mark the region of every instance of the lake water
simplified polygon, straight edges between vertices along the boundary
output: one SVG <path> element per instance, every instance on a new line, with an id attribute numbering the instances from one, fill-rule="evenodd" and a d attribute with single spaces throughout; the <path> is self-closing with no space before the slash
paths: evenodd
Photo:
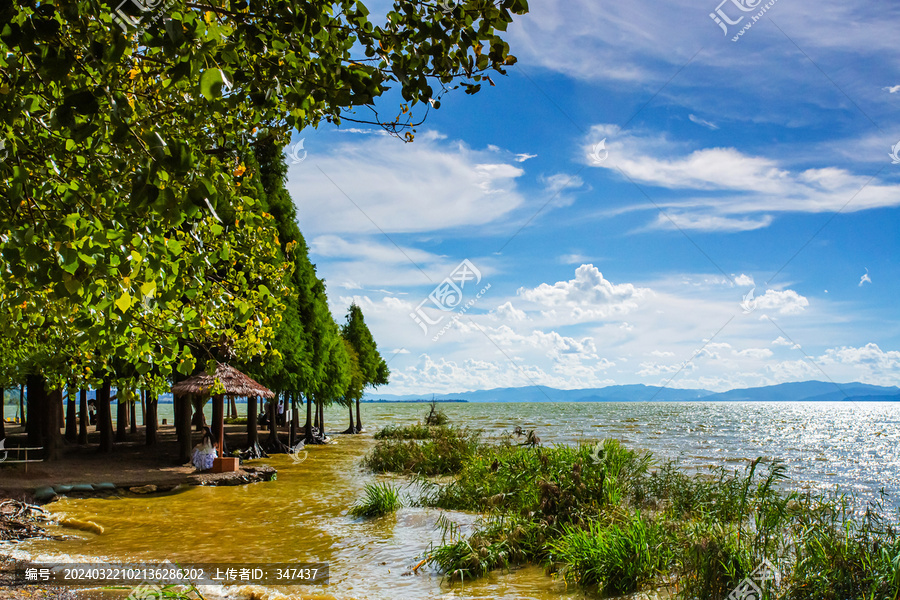
<path id="1" fill-rule="evenodd" d="M 428 407 L 422 404 L 364 404 L 362 420 L 370 433 L 358 436 L 335 435 L 336 444 L 309 448 L 306 460 L 296 464 L 286 455 L 262 461 L 278 468 L 278 481 L 237 487 L 193 488 L 169 496 L 148 498 L 63 500 L 49 506 L 57 514 L 94 521 L 106 529 L 102 535 L 81 533 L 69 541 L 29 541 L 15 550 L 46 560 L 69 560 L 97 556 L 116 561 L 271 562 L 330 562 L 331 582 L 326 588 L 230 589 L 245 596 L 254 590 L 262 598 L 276 598 L 276 590 L 290 598 L 383 599 L 454 598 L 530 598 L 543 600 L 586 597 L 552 580 L 536 567 L 451 586 L 427 568 L 416 575 L 405 575 L 441 536 L 435 526 L 441 511 L 417 508 L 403 508 L 396 514 L 364 522 L 345 515 L 366 484 L 377 478 L 360 467 L 360 460 L 375 444 L 370 435 L 384 425 L 412 423 L 424 417 Z M 896 505 L 900 492 L 900 403 L 563 403 L 441 404 L 453 423 L 479 428 L 494 437 L 518 427 L 535 429 L 545 444 L 572 444 L 616 437 L 630 447 L 649 450 L 662 459 L 675 459 L 693 469 L 720 465 L 742 469 L 755 457 L 779 458 L 786 463 L 791 486 L 801 489 L 840 489 L 858 495 L 862 502 L 884 488 Z M 346 428 L 347 411 L 335 408 L 326 412 L 330 431 Z M 475 516 L 452 512 L 451 518 L 464 525 L 473 523 Z M 170 406 L 162 405 L 159 418 L 171 418 Z"/>

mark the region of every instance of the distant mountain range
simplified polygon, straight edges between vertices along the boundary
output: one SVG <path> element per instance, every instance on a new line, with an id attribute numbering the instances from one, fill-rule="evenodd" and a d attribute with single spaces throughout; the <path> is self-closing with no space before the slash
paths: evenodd
<path id="1" fill-rule="evenodd" d="M 540 386 L 536 386 L 435 394 L 434 398 L 440 401 L 459 400 L 470 402 L 627 402 L 742 401 L 900 401 L 900 386 L 887 387 L 858 383 L 833 384 L 829 382 L 807 381 L 744 389 L 736 389 L 720 393 L 699 389 L 679 389 L 637 384 L 573 390 L 564 390 Z M 405 402 L 431 399 L 431 394 L 416 394 L 402 395 L 380 394 L 376 391 L 365 395 L 365 401 L 392 401 Z"/>

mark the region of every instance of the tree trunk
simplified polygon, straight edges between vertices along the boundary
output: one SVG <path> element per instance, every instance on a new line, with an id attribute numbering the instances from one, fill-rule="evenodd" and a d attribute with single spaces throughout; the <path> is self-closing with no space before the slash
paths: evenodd
<path id="1" fill-rule="evenodd" d="M 273 398 L 271 402 L 270 401 L 268 407 L 269 437 L 266 444 L 270 445 L 276 441 L 277 441 L 277 428 L 276 423 L 277 409 L 276 402 L 277 398 Z"/>
<path id="2" fill-rule="evenodd" d="M 360 399 L 356 397 L 356 433 L 362 433 L 362 427 L 360 415 Z"/>
<path id="3" fill-rule="evenodd" d="M 234 396 L 230 396 L 230 406 L 231 418 L 236 419 L 238 418 L 237 406 L 236 405 L 236 400 Z"/>
<path id="4" fill-rule="evenodd" d="M 67 406 L 65 424 L 65 440 L 70 443 L 77 443 L 77 410 L 75 398 L 75 390 L 70 388 L 67 395 L 66 406 Z"/>
<path id="5" fill-rule="evenodd" d="M 5 412 L 4 414 L 5 406 L 5 390 L 3 390 L 2 398 L 0 398 L 0 440 L 4 440 L 6 436 L 5 427 Z"/>
<path id="6" fill-rule="evenodd" d="M 324 417 L 324 402 L 319 402 L 319 414 L 320 434 L 323 440 L 326 438 L 325 430 Z"/>
<path id="7" fill-rule="evenodd" d="M 97 391 L 96 397 L 97 411 L 97 427 L 100 432 L 100 444 L 99 451 L 102 453 L 112 452 L 113 446 L 112 418 L 111 411 L 111 383 L 109 378 L 105 378 L 102 385 L 101 389 Z"/>
<path id="8" fill-rule="evenodd" d="M 130 421 L 130 434 L 136 434 L 137 431 L 136 407 L 137 399 L 133 397 L 129 403 Z"/>
<path id="9" fill-rule="evenodd" d="M 342 433 L 346 434 L 351 434 L 355 433 L 354 424 L 354 420 L 353 407 L 352 402 L 348 404 L 349 414 L 349 428 Z"/>
<path id="10" fill-rule="evenodd" d="M 20 424 L 24 427 L 26 427 L 27 420 L 26 422 L 25 406 L 24 395 L 25 385 L 20 383 L 20 396 L 19 400 L 20 412 Z"/>
<path id="11" fill-rule="evenodd" d="M 313 401 L 311 397 L 307 394 L 306 400 L 307 414 L 305 426 L 305 441 L 309 444 L 313 443 L 312 426 L 312 415 Z"/>
<path id="12" fill-rule="evenodd" d="M 212 406 L 212 424 L 211 429 L 213 433 L 213 438 L 218 450 L 218 457 L 224 457 L 224 427 L 225 397 L 211 397 Z"/>
<path id="13" fill-rule="evenodd" d="M 247 422 L 248 448 L 254 448 L 258 443 L 258 399 L 255 397 L 247 399 Z"/>
<path id="14" fill-rule="evenodd" d="M 321 433 L 321 431 L 319 415 L 320 402 L 317 400 L 315 404 L 315 421 L 314 425 L 315 429 Z"/>
<path id="15" fill-rule="evenodd" d="M 78 443 L 85 446 L 88 442 L 87 430 L 88 420 L 87 390 L 81 389 L 79 396 L 79 424 Z"/>
<path id="16" fill-rule="evenodd" d="M 60 459 L 61 440 L 60 429 L 61 424 L 59 419 L 62 408 L 62 389 L 58 389 L 44 394 L 44 405 L 46 418 L 42 420 L 43 427 L 42 436 L 43 437 L 42 444 L 45 450 L 45 461 L 55 461 Z"/>
<path id="17" fill-rule="evenodd" d="M 191 402 L 194 412 L 191 422 L 191 424 L 195 426 L 197 431 L 203 431 L 208 425 L 205 418 L 204 407 L 204 399 L 201 397 L 193 397 Z"/>
<path id="18" fill-rule="evenodd" d="M 65 413 L 64 404 L 62 396 L 62 387 L 59 391 L 60 393 L 59 402 L 55 403 L 56 417 L 55 422 L 58 427 L 63 427 L 65 419 Z"/>
<path id="19" fill-rule="evenodd" d="M 149 390 L 142 390 L 140 396 L 141 408 L 142 422 L 145 427 L 147 426 L 147 420 L 146 403 L 149 396 Z"/>
<path id="20" fill-rule="evenodd" d="M 157 399 L 149 390 L 146 392 L 145 407 L 145 422 L 146 445 L 151 447 L 157 443 L 157 430 L 158 426 L 157 419 Z"/>
<path id="21" fill-rule="evenodd" d="M 180 412 L 176 416 L 176 422 L 179 429 L 179 462 L 183 464 L 191 461 L 192 440 L 191 438 L 192 424 L 191 416 L 192 408 L 191 396 L 180 398 L 178 411 Z"/>
<path id="22" fill-rule="evenodd" d="M 297 433 L 298 419 L 296 407 L 297 403 L 295 393 L 291 393 L 290 398 L 290 424 L 289 445 L 293 448 L 297 443 Z"/>
<path id="23" fill-rule="evenodd" d="M 28 375 L 26 380 L 28 389 L 27 400 L 28 415 L 27 426 L 27 445 L 31 447 L 36 447 L 41 446 L 41 434 L 43 427 L 41 422 L 45 417 L 41 407 L 45 393 L 43 376 L 35 375 Z"/>
<path id="24" fill-rule="evenodd" d="M 116 442 L 125 442 L 127 439 L 128 411 L 127 392 L 123 389 L 117 389 L 117 407 L 116 430 Z"/>

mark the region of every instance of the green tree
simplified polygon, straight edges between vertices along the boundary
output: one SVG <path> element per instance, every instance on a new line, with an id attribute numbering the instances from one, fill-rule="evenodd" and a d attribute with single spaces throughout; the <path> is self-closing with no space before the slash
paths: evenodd
<path id="1" fill-rule="evenodd" d="M 6 201 L 0 209 L 0 248 L 3 294 L 18 321 L 42 323 L 55 304 L 58 318 L 67 319 L 87 305 L 97 308 L 93 320 L 79 313 L 86 342 L 102 355 L 125 355 L 135 362 L 176 363 L 191 372 L 190 355 L 175 356 L 178 338 L 207 340 L 210 325 L 231 324 L 216 331 L 235 331 L 225 342 L 250 355 L 261 353 L 275 329 L 253 326 L 258 312 L 267 312 L 269 291 L 239 277 L 227 291 L 209 274 L 204 257 L 224 254 L 227 262 L 242 241 L 254 241 L 264 252 L 242 255 L 245 269 L 270 262 L 265 249 L 273 245 L 252 198 L 241 190 L 241 151 L 261 139 L 285 145 L 291 132 L 326 121 L 357 120 L 355 107 L 372 107 L 373 121 L 412 140 L 413 111 L 439 107 L 441 95 L 458 83 L 468 94 L 478 91 L 489 70 L 500 72 L 514 60 L 499 33 L 528 7 L 524 0 L 465 0 L 449 11 L 438 2 L 397 2 L 381 27 L 371 23 L 366 6 L 354 0 L 229 2 L 226 7 L 177 1 L 165 4 L 168 14 L 141 10 L 138 4 L 90 0 L 1 2 L 0 11 L 0 185 Z M 393 87 L 405 101 L 402 118 L 381 118 L 374 101 Z M 185 309 L 180 287 L 188 284 L 211 310 Z M 233 223 L 217 223 L 216 212 L 242 215 Z"/>
<path id="2" fill-rule="evenodd" d="M 376 342 L 364 319 L 362 311 L 357 304 L 352 303 L 346 316 L 346 321 L 342 327 L 341 334 L 349 343 L 356 353 L 358 358 L 358 365 L 361 376 L 361 387 L 352 389 L 353 399 L 356 405 L 356 424 L 354 433 L 362 432 L 362 427 L 360 415 L 360 403 L 365 387 L 383 385 L 388 383 L 390 373 L 386 363 L 378 351 Z"/>
<path id="3" fill-rule="evenodd" d="M 306 255 L 306 248 L 288 213 L 285 193 L 264 199 L 254 182 L 248 150 L 281 149 L 296 129 L 356 119 L 356 107 L 372 108 L 372 121 L 411 142 L 415 131 L 413 113 L 423 116 L 454 86 L 475 94 L 490 70 L 500 72 L 515 60 L 500 35 L 515 15 L 527 11 L 525 0 L 464 0 L 448 11 L 441 2 L 396 2 L 382 26 L 374 26 L 361 2 L 236 1 L 220 7 L 177 0 L 166 4 L 167 14 L 141 10 L 139 4 L 90 0 L 0 2 L 0 195 L 0 339 L 34 339 L 28 376 L 44 378 L 38 397 L 52 398 L 70 384 L 162 391 L 171 379 L 224 356 L 245 360 L 266 354 L 275 343 L 293 287 L 306 350 L 285 370 L 307 396 L 330 382 L 323 373 L 333 345 L 324 313 L 324 289 Z M 405 102 L 396 118 L 380 117 L 374 101 L 393 87 Z M 301 355 L 311 359 L 303 369 Z"/>

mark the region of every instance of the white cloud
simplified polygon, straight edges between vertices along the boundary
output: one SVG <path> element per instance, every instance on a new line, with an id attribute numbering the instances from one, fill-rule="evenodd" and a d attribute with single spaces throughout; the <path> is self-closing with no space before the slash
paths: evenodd
<path id="1" fill-rule="evenodd" d="M 660 357 L 660 358 L 667 357 L 674 357 L 675 355 L 673 352 L 665 351 L 654 350 L 649 353 L 653 356 Z"/>
<path id="2" fill-rule="evenodd" d="M 691 150 L 655 134 L 625 132 L 617 134 L 614 125 L 602 124 L 593 127 L 584 141 L 586 148 L 601 137 L 608 137 L 609 160 L 599 163 L 584 158 L 586 165 L 623 173 L 636 182 L 679 192 L 678 200 L 654 199 L 655 204 L 632 206 L 622 210 L 662 210 L 664 214 L 657 214 L 653 226 L 708 231 L 749 231 L 769 226 L 773 220 L 772 213 L 797 212 L 852 212 L 900 205 L 900 185 L 885 184 L 866 175 L 856 175 L 845 169 L 832 167 L 791 170 L 775 159 L 747 154 L 734 148 L 722 147 Z M 685 192 L 703 192 L 693 197 L 683 198 Z"/>
<path id="3" fill-rule="evenodd" d="M 781 314 L 798 314 L 804 311 L 809 304 L 808 299 L 792 290 L 779 291 L 770 289 L 762 296 L 756 297 L 753 301 L 757 309 L 770 310 L 776 310 Z"/>
<path id="4" fill-rule="evenodd" d="M 780 336 L 773 340 L 772 345 L 779 346 L 792 346 L 793 344 L 782 336 Z"/>
<path id="5" fill-rule="evenodd" d="M 742 274 L 734 278 L 735 285 L 740 286 L 747 287 L 751 287 L 755 285 L 753 277 L 745 274 Z"/>
<path id="6" fill-rule="evenodd" d="M 756 359 L 761 359 L 768 358 L 773 356 L 773 352 L 766 348 L 750 348 L 735 352 L 738 356 L 751 358 Z"/>
<path id="7" fill-rule="evenodd" d="M 574 280 L 560 281 L 552 285 L 544 283 L 533 289 L 519 288 L 517 294 L 525 300 L 546 308 L 564 307 L 571 311 L 571 315 L 579 319 L 604 319 L 610 316 L 625 314 L 638 307 L 639 303 L 653 293 L 650 289 L 637 287 L 630 283 L 614 284 L 604 278 L 601 272 L 591 264 L 584 264 L 576 269 Z"/>
<path id="8" fill-rule="evenodd" d="M 515 161 L 521 163 L 533 158 L 537 157 L 539 155 L 534 154 L 520 153 L 515 155 Z"/>
<path id="9" fill-rule="evenodd" d="M 695 123 L 703 126 L 713 130 L 718 130 L 719 128 L 717 125 L 709 121 L 700 118 L 695 116 L 694 114 L 689 114 L 689 120 Z"/>
<path id="10" fill-rule="evenodd" d="M 823 364 L 863 365 L 879 372 L 894 371 L 900 368 L 900 351 L 883 351 L 876 343 L 869 343 L 862 347 L 853 347 L 849 346 L 830 349 L 819 359 Z"/>
<path id="11" fill-rule="evenodd" d="M 859 283 L 859 287 L 861 287 L 866 283 L 872 283 L 872 281 L 869 275 L 868 270 L 866 267 L 866 272 L 860 279 Z"/>
<path id="12" fill-rule="evenodd" d="M 515 182 L 524 172 L 521 168 L 502 161 L 488 151 L 473 150 L 461 142 L 450 142 L 433 132 L 420 135 L 415 143 L 404 144 L 390 137 L 368 136 L 340 140 L 329 147 L 327 153 L 319 154 L 289 169 L 288 189 L 297 204 L 301 230 L 319 235 L 347 233 L 422 232 L 488 224 L 506 215 L 524 202 Z"/>
<path id="13" fill-rule="evenodd" d="M 524 321 L 526 318 L 526 314 L 524 311 L 517 309 L 513 306 L 511 301 L 509 301 L 499 306 L 493 311 L 497 318 L 501 320 L 520 321 Z"/>
<path id="14" fill-rule="evenodd" d="M 899 92 L 900 92 L 900 85 L 894 85 L 896 86 L 892 86 L 883 88 L 886 92 L 887 91 L 892 94 Z"/>

